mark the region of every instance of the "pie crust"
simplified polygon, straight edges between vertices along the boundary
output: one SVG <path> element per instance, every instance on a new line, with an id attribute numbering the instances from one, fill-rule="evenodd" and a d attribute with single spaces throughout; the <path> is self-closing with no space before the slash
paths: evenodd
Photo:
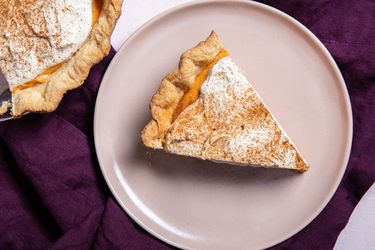
<path id="1" fill-rule="evenodd" d="M 60 65 L 62 66 L 50 75 L 47 82 L 23 89 L 20 89 L 12 93 L 12 116 L 18 117 L 28 112 L 49 112 L 53 111 L 57 108 L 65 93 L 82 85 L 84 81 L 87 77 L 91 68 L 102 60 L 108 53 L 110 49 L 110 38 L 117 20 L 121 14 L 122 0 L 103 0 L 100 14 L 98 20 L 93 26 L 89 36 L 79 50 L 68 60 Z"/>
<path id="2" fill-rule="evenodd" d="M 173 117 L 178 104 L 185 94 L 193 85 L 198 74 L 225 48 L 214 31 L 206 40 L 201 42 L 193 48 L 187 51 L 181 56 L 179 66 L 177 70 L 169 74 L 163 79 L 160 87 L 156 93 L 152 98 L 150 107 L 152 119 L 146 126 L 141 135 L 141 139 L 147 147 L 162 149 L 164 143 L 166 132 L 173 121 Z"/>

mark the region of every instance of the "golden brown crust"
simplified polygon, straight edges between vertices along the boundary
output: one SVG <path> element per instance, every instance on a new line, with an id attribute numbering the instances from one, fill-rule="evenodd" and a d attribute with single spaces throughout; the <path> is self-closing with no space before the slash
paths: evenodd
<path id="1" fill-rule="evenodd" d="M 223 45 L 214 31 L 212 32 L 208 38 L 193 48 L 187 51 L 181 56 L 179 66 L 177 70 L 169 74 L 163 79 L 160 87 L 156 93 L 152 98 L 150 108 L 152 116 L 152 120 L 148 123 L 142 132 L 141 137 L 143 143 L 147 146 L 153 148 L 163 148 L 163 144 L 166 132 L 172 121 L 173 114 L 178 104 L 182 97 L 189 89 L 193 84 L 197 75 L 222 51 Z"/>
<path id="2" fill-rule="evenodd" d="M 16 91 L 12 96 L 12 116 L 18 117 L 27 112 L 50 112 L 56 109 L 66 92 L 81 86 L 88 75 L 91 68 L 102 60 L 108 53 L 110 49 L 110 37 L 117 20 L 121 14 L 121 10 L 122 0 L 103 0 L 101 12 L 98 20 L 93 27 L 89 36 L 80 49 L 75 53 L 71 59 L 67 61 L 56 71 L 50 75 L 49 79 L 46 83 L 40 84 L 21 90 Z"/>

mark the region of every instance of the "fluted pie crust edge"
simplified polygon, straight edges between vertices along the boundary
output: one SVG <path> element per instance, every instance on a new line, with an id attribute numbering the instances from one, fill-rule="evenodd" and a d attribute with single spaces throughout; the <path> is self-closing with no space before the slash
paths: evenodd
<path id="1" fill-rule="evenodd" d="M 163 80 L 159 88 L 152 98 L 150 105 L 152 119 L 146 126 L 142 132 L 141 137 L 143 144 L 149 147 L 162 150 L 165 137 L 169 126 L 173 121 L 173 116 L 178 104 L 186 92 L 188 92 L 194 83 L 196 77 L 209 63 L 213 61 L 218 54 L 225 48 L 214 31 L 213 31 L 207 39 L 199 43 L 199 44 L 183 53 L 180 59 L 179 65 L 177 70 L 168 74 Z"/>

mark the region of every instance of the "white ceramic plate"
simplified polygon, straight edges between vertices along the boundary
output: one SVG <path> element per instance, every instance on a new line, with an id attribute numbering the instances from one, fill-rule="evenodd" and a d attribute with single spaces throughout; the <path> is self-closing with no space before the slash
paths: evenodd
<path id="1" fill-rule="evenodd" d="M 349 155 L 352 137 L 352 120 L 350 103 L 343 78 L 329 53 L 313 34 L 292 18 L 277 10 L 258 3 L 243 1 L 202 1 L 188 4 L 171 10 L 158 16 L 137 31 L 122 47 L 113 60 L 102 82 L 97 101 L 94 124 L 96 148 L 102 171 L 111 190 L 125 211 L 140 225 L 155 236 L 175 246 L 192 249 L 248 249 L 265 248 L 281 242 L 299 231 L 315 218 L 332 197 L 343 175 Z M 281 170 L 238 167 L 170 155 L 160 151 L 148 150 L 141 145 L 139 137 L 141 130 L 150 118 L 149 101 L 165 74 L 175 69 L 181 53 L 206 37 L 212 29 L 216 31 L 233 58 L 253 84 L 284 128 L 311 165 L 311 169 L 303 175 Z"/>

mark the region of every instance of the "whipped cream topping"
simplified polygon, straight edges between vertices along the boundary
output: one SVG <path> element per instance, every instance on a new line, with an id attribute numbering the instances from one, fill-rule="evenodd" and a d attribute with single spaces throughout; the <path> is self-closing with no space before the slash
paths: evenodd
<path id="1" fill-rule="evenodd" d="M 201 87 L 201 92 L 200 99 L 205 101 L 205 105 L 209 110 L 213 111 L 214 118 L 219 121 L 226 122 L 229 116 L 237 115 L 252 108 L 255 102 L 240 101 L 250 99 L 250 98 L 258 103 L 260 102 L 260 98 L 253 98 L 257 95 L 255 91 L 248 91 L 253 89 L 252 86 L 237 66 L 230 57 L 224 57 L 217 62 L 211 70 L 205 81 Z"/>
<path id="2" fill-rule="evenodd" d="M 242 165 L 250 164 L 266 167 L 276 167 L 295 169 L 297 165 L 297 152 L 287 136 L 253 87 L 230 57 L 224 57 L 215 64 L 201 87 L 199 99 L 183 111 L 173 125 L 166 142 L 168 151 L 178 154 L 193 156 L 216 161 L 234 163 Z"/>
<path id="3" fill-rule="evenodd" d="M 225 57 L 218 61 L 211 70 L 209 75 L 201 88 L 201 100 L 205 103 L 205 107 L 210 110 L 211 119 L 217 121 L 221 124 L 229 124 L 228 123 L 238 124 L 242 117 L 249 117 L 248 113 L 262 101 L 254 90 L 252 86 L 237 66 L 230 57 Z M 271 142 L 274 134 L 270 128 L 263 126 L 257 121 L 252 124 L 252 121 L 244 120 L 243 129 L 229 125 L 226 130 L 229 134 L 225 149 L 227 153 L 233 156 L 235 160 L 239 160 L 246 158 L 250 151 L 262 147 Z"/>
<path id="4" fill-rule="evenodd" d="M 237 134 L 234 138 L 230 138 L 227 148 L 228 151 L 233 153 L 242 154 L 244 154 L 240 156 L 243 158 L 246 157 L 247 151 L 250 148 L 256 148 L 254 149 L 261 147 L 270 142 L 271 138 L 272 138 L 271 131 L 267 129 L 263 128 L 258 128 L 260 129 L 252 129 L 246 130 L 242 133 Z"/>
<path id="5" fill-rule="evenodd" d="M 23 84 L 35 78 L 49 68 L 63 62 L 72 56 L 82 45 L 90 33 L 92 25 L 92 0 L 41 0 L 29 1 L 7 0 L 0 0 L 0 68 L 4 75 L 8 83 L 10 89 Z"/>

